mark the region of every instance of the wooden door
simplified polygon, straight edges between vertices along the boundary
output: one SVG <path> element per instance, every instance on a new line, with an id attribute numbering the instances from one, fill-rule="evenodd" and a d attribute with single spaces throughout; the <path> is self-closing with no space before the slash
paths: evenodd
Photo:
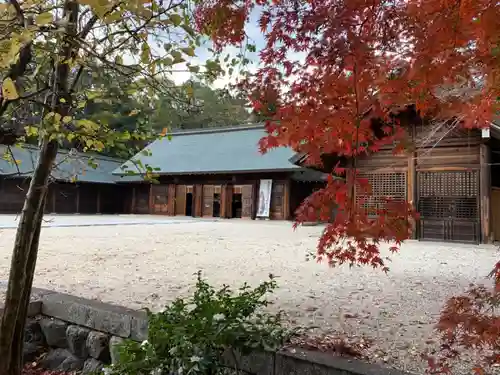
<path id="1" fill-rule="evenodd" d="M 273 181 L 271 196 L 270 211 L 270 219 L 276 219 L 280 220 L 284 219 L 284 183 L 278 182 Z"/>
<path id="2" fill-rule="evenodd" d="M 175 212 L 175 215 L 185 216 L 186 214 L 186 186 L 184 185 L 177 185 L 176 188 Z"/>
<path id="3" fill-rule="evenodd" d="M 169 190 L 169 185 L 152 185 L 153 214 L 159 214 L 163 215 L 168 214 L 169 210 L 168 194 Z"/>
<path id="4" fill-rule="evenodd" d="M 200 184 L 194 186 L 194 198 L 193 196 L 194 201 L 194 205 L 193 216 L 197 217 L 201 217 L 203 213 L 202 209 L 203 201 L 203 186 Z"/>
<path id="5" fill-rule="evenodd" d="M 243 185 L 242 188 L 242 218 L 252 218 L 253 210 L 253 202 L 254 198 L 253 189 L 253 185 Z"/>
<path id="6" fill-rule="evenodd" d="M 175 211 L 176 191 L 176 186 L 175 184 L 172 184 L 168 185 L 168 190 L 167 194 L 169 199 L 168 198 L 167 213 L 168 215 L 173 216 L 175 215 Z"/>
<path id="7" fill-rule="evenodd" d="M 419 222 L 419 238 L 427 240 L 457 242 L 479 243 L 480 239 L 479 192 L 479 174 L 477 170 L 465 170 L 461 171 L 419 171 L 417 176 Z"/>
<path id="8" fill-rule="evenodd" d="M 202 215 L 205 217 L 213 217 L 213 212 L 214 194 L 214 190 L 215 190 L 213 185 L 204 185 L 203 188 L 203 200 Z"/>

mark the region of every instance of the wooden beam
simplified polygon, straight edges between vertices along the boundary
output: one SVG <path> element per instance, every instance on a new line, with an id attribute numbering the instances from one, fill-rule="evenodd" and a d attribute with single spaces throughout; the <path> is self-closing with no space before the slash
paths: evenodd
<path id="1" fill-rule="evenodd" d="M 221 188 L 220 201 L 220 217 L 223 218 L 227 218 L 227 189 L 228 185 L 227 184 L 223 184 Z"/>
<path id="2" fill-rule="evenodd" d="M 76 187 L 76 212 L 77 214 L 80 213 L 80 185 L 75 185 Z"/>
<path id="3" fill-rule="evenodd" d="M 489 148 L 485 143 L 480 146 L 480 202 L 480 214 L 481 236 L 481 243 L 488 243 L 490 240 L 490 227 L 491 207 L 490 203 L 491 189 L 491 173 L 490 175 L 491 168 L 489 163 L 490 161 Z"/>
<path id="4" fill-rule="evenodd" d="M 288 179 L 284 182 L 284 186 L 283 201 L 284 199 L 283 206 L 283 214 L 284 220 L 290 220 L 291 216 L 290 211 L 290 199 L 291 195 L 290 193 L 291 185 L 291 181 L 292 180 Z"/>
<path id="5" fill-rule="evenodd" d="M 136 188 L 135 185 L 132 189 L 132 193 L 131 208 L 130 213 L 133 214 L 135 213 L 136 199 Z"/>
<path id="6" fill-rule="evenodd" d="M 417 180 L 416 167 L 417 153 L 412 151 L 408 157 L 407 187 L 407 199 L 410 204 L 415 208 L 417 208 L 418 201 L 417 192 Z M 416 239 L 417 237 L 417 224 L 415 220 L 412 220 L 412 233 L 411 238 Z"/>
<path id="7" fill-rule="evenodd" d="M 53 183 L 52 196 L 52 213 L 56 213 L 56 196 L 57 184 L 55 183 Z"/>
<path id="8" fill-rule="evenodd" d="M 149 188 L 149 193 L 148 206 L 148 210 L 149 214 L 152 214 L 153 212 L 154 199 L 153 192 L 153 185 L 154 184 L 150 183 Z"/>
<path id="9" fill-rule="evenodd" d="M 175 216 L 175 210 L 176 190 L 176 185 L 172 183 L 168 185 L 168 192 L 167 196 L 168 202 L 168 215 L 173 216 Z"/>

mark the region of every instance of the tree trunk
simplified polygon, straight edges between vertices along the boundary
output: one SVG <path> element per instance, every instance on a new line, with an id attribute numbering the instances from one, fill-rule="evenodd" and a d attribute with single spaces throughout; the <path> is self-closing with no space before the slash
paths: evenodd
<path id="1" fill-rule="evenodd" d="M 21 374 L 24 334 L 24 328 L 31 292 L 38 250 L 38 246 L 48 182 L 49 177 L 57 154 L 58 143 L 45 139 L 42 145 L 37 165 L 34 172 L 20 218 L 15 240 L 3 315 L 0 327 L 0 375 L 17 375 Z"/>

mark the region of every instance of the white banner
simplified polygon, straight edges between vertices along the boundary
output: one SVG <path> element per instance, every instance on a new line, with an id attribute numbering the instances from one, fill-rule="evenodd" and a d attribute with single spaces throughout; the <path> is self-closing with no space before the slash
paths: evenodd
<path id="1" fill-rule="evenodd" d="M 272 179 L 260 179 L 259 194 L 259 200 L 258 205 L 257 216 L 267 218 L 270 216 L 271 193 L 272 191 Z"/>

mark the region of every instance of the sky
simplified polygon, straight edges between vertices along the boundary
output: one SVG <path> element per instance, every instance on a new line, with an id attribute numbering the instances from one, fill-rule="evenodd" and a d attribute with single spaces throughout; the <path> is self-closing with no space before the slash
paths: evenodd
<path id="1" fill-rule="evenodd" d="M 265 46 L 265 41 L 262 33 L 261 33 L 258 20 L 259 18 L 260 8 L 255 8 L 250 15 L 250 19 L 245 26 L 245 31 L 249 38 L 249 42 L 257 46 L 257 52 L 253 53 L 246 51 L 245 55 L 253 64 L 248 68 L 253 72 L 257 69 L 259 60 L 258 55 L 258 51 Z M 199 64 L 204 62 L 212 57 L 212 53 L 208 50 L 210 46 L 210 41 L 196 49 L 196 56 L 188 61 L 193 64 L 197 63 Z M 216 88 L 222 88 L 226 86 L 230 83 L 234 83 L 237 78 L 236 73 L 231 77 L 221 77 L 214 82 L 213 86 Z M 180 84 L 190 79 L 190 72 L 183 72 L 181 73 L 177 73 L 172 77 L 177 84 Z M 234 58 L 240 52 L 240 48 L 231 46 L 224 49 L 223 57 L 228 54 Z M 179 64 L 179 68 L 182 69 L 181 65 L 186 65 L 184 64 Z"/>

